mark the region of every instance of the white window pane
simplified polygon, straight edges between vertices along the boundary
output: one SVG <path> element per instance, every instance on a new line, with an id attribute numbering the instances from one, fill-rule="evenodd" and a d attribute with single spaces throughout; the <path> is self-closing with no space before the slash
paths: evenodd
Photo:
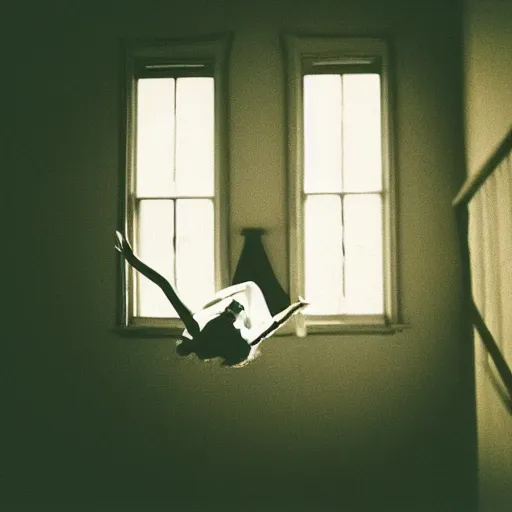
<path id="1" fill-rule="evenodd" d="M 215 294 L 214 217 L 213 201 L 208 199 L 185 199 L 177 201 L 177 263 L 176 261 L 177 284 L 180 296 L 191 310 L 197 310 Z"/>
<path id="2" fill-rule="evenodd" d="M 136 144 L 136 193 L 138 197 L 165 195 L 171 195 L 173 186 L 175 119 L 174 105 L 175 81 L 171 78 L 159 78 L 157 79 L 139 79 L 137 91 Z"/>
<path id="3" fill-rule="evenodd" d="M 174 259 L 173 239 L 174 231 L 174 206 L 172 200 L 141 200 L 139 210 L 138 249 L 139 256 L 143 262 L 161 274 L 172 283 L 173 279 Z M 176 313 L 159 287 L 137 272 L 138 316 L 147 317 L 177 317 Z"/>
<path id="4" fill-rule="evenodd" d="M 383 301 L 383 258 L 382 203 L 380 195 L 375 194 L 371 195 L 349 195 L 344 197 L 345 249 L 345 271 L 346 297 L 345 312 L 349 314 L 382 314 L 384 306 Z"/>
<path id="5" fill-rule="evenodd" d="M 341 143 L 342 131 L 341 109 L 342 105 L 341 90 L 341 75 L 305 75 L 304 81 L 304 192 L 341 192 Z"/>
<path id="6" fill-rule="evenodd" d="M 341 200 L 339 196 L 329 196 L 308 196 L 305 202 L 305 297 L 311 305 L 306 312 L 312 314 L 336 314 L 341 312 L 343 299 L 343 257 L 342 234 Z"/>
<path id="7" fill-rule="evenodd" d="M 380 78 L 378 74 L 345 74 L 343 78 L 343 184 L 345 191 L 380 191 L 382 184 L 381 119 L 380 96 Z"/>
<path id="8" fill-rule="evenodd" d="M 176 185 L 179 194 L 197 195 L 213 195 L 214 191 L 214 79 L 210 77 L 189 77 L 177 79 L 177 96 L 176 109 L 177 113 L 176 180 Z"/>

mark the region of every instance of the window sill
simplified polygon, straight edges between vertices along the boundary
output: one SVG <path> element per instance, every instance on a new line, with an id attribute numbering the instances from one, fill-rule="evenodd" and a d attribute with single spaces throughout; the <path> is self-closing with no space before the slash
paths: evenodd
<path id="1" fill-rule="evenodd" d="M 340 335 L 363 334 L 394 334 L 410 328 L 410 324 L 393 322 L 385 315 L 380 314 L 378 315 L 306 315 L 297 318 L 297 332 L 302 331 L 309 334 L 336 334 Z"/>
<path id="2" fill-rule="evenodd" d="M 318 324 L 306 325 L 307 334 L 324 334 L 347 335 L 363 335 L 367 334 L 388 335 L 399 333 L 411 328 L 410 324 L 358 324 L 351 325 L 345 324 Z"/>

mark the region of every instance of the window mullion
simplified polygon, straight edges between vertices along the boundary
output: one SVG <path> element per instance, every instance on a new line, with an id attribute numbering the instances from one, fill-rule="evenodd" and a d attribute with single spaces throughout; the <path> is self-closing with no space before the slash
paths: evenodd
<path id="1" fill-rule="evenodd" d="M 173 146 L 173 152 L 172 171 L 171 169 L 172 177 L 172 182 L 175 194 L 177 192 L 176 187 L 176 181 L 177 173 L 176 169 L 177 155 L 176 157 L 177 151 L 177 134 L 178 130 L 177 115 L 177 86 L 178 78 L 175 78 L 174 83 L 174 95 L 173 93 L 174 101 L 173 113 L 174 119 L 174 137 L 172 142 Z"/>
<path id="2" fill-rule="evenodd" d="M 345 304 L 346 300 L 346 280 L 347 272 L 346 263 L 345 232 L 344 200 L 344 196 L 340 195 L 341 232 L 342 252 L 342 291 L 341 289 L 343 303 Z M 341 182 L 341 191 L 344 192 L 344 114 L 344 100 L 343 89 L 344 85 L 343 78 L 343 74 L 339 74 L 341 94 L 340 92 L 341 112 L 340 144 L 341 152 L 340 164 Z"/>
<path id="3" fill-rule="evenodd" d="M 173 199 L 173 249 L 174 253 L 173 264 L 173 271 L 174 285 L 177 289 L 178 287 L 177 270 L 178 266 L 177 262 L 178 258 L 177 243 L 177 238 L 178 234 L 177 233 L 178 229 L 177 214 L 177 199 Z"/>
<path id="4" fill-rule="evenodd" d="M 146 195 L 137 196 L 137 200 L 164 200 L 187 199 L 214 199 L 214 195 L 203 195 L 181 194 L 173 194 L 171 195 L 153 195 L 155 196 L 150 195 L 146 196 Z M 369 193 L 368 191 L 364 193 Z"/>
<path id="5" fill-rule="evenodd" d="M 342 258 L 342 293 L 343 301 L 345 304 L 346 298 L 346 279 L 347 275 L 346 260 L 345 234 L 345 226 L 344 203 L 344 196 L 340 194 L 340 204 L 341 226 L 341 230 Z"/>
<path id="6" fill-rule="evenodd" d="M 177 171 L 176 167 L 177 163 L 177 142 L 178 134 L 177 111 L 177 95 L 178 87 L 177 87 L 179 78 L 177 76 L 174 81 L 174 95 L 173 93 L 174 101 L 173 111 L 174 121 L 174 137 L 172 142 L 173 146 L 172 175 L 172 179 L 173 189 L 175 194 L 178 192 L 176 186 Z M 178 266 L 177 262 L 178 258 L 177 243 L 177 229 L 178 225 L 177 218 L 177 198 L 172 198 L 173 206 L 173 250 L 174 254 L 173 263 L 173 283 L 177 290 L 178 288 L 177 270 Z"/>
<path id="7" fill-rule="evenodd" d="M 319 191 L 309 192 L 303 192 L 303 196 L 312 196 L 337 194 L 341 197 L 349 196 L 366 195 L 384 195 L 384 192 L 381 190 L 360 190 L 358 191 L 350 191 L 342 192 L 344 191 L 338 192 L 334 191 L 325 191 L 317 192 Z"/>

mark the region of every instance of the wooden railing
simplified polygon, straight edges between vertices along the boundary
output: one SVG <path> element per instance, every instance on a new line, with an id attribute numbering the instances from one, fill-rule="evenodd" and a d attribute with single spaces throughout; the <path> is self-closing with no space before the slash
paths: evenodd
<path id="1" fill-rule="evenodd" d="M 495 339 L 476 305 L 471 292 L 471 278 L 468 233 L 468 206 L 471 200 L 478 192 L 492 173 L 498 168 L 500 164 L 508 155 L 512 149 L 512 127 L 496 150 L 477 173 L 466 181 L 453 201 L 453 205 L 456 215 L 466 271 L 466 290 L 468 294 L 468 312 L 472 324 L 478 333 L 483 344 L 490 356 L 507 392 L 505 404 L 512 413 L 512 372 Z M 509 263 L 512 267 L 512 254 Z M 512 315 L 512 303 L 510 306 Z M 506 340 L 511 344 L 512 340 Z"/>

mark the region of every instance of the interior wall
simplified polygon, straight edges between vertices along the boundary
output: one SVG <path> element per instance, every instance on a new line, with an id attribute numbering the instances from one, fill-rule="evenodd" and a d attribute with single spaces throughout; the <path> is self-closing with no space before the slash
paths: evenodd
<path id="1" fill-rule="evenodd" d="M 8 13 L 6 32 L 13 42 L 5 62 L 12 93 L 6 105 L 11 170 L 6 179 L 7 201 L 13 201 L 12 265 L 5 279 L 15 281 L 6 337 L 4 418 L 3 500 L 24 510 L 111 510 L 149 510 L 160 507 L 169 510 L 329 510 L 473 510 L 475 482 L 472 351 L 463 334 L 460 260 L 450 202 L 463 179 L 459 12 L 450 2 L 290 0 L 250 2 L 194 0 L 87 2 L 51 0 L 42 4 L 18 2 Z M 257 362 L 237 371 L 177 358 L 172 340 L 125 338 L 115 332 L 116 254 L 113 248 L 118 209 L 120 90 L 119 46 L 121 38 L 194 36 L 225 31 L 235 33 L 230 67 L 231 231 L 232 263 L 236 262 L 241 248 L 240 227 L 257 224 L 270 230 L 264 241 L 279 280 L 287 284 L 286 238 L 285 89 L 280 32 L 385 36 L 392 41 L 394 58 L 400 285 L 403 318 L 412 328 L 395 335 L 280 337 L 267 341 Z"/>
<path id="2" fill-rule="evenodd" d="M 510 85 L 512 81 L 512 3 L 493 0 L 483 2 L 467 0 L 464 19 L 465 105 L 465 128 L 467 152 L 466 157 L 468 172 L 472 174 L 478 171 L 509 131 L 512 125 L 512 97 Z M 509 510 L 512 505 L 512 418 L 500 397 L 499 391 L 502 386 L 494 371 L 484 348 L 477 339 L 475 346 L 475 360 L 478 438 L 479 498 L 481 512 Z M 508 294 L 506 280 L 496 281 L 490 273 L 485 282 L 475 282 L 478 272 L 478 265 L 473 265 L 474 294 L 483 315 L 496 336 L 510 365 L 512 361 L 505 345 L 512 346 L 504 330 L 502 338 L 496 331 L 496 319 L 492 318 L 498 310 L 492 305 L 492 296 L 501 288 L 503 294 Z M 502 174 L 498 192 L 502 194 L 506 189 L 507 178 L 505 170 L 510 161 L 510 154 L 489 182 L 489 186 Z M 494 236 L 495 229 L 483 234 L 486 224 L 478 225 L 476 219 L 472 230 L 479 230 L 484 237 Z M 471 206 L 477 219 L 481 214 L 477 209 L 483 198 L 479 196 Z M 472 247 L 474 260 L 481 256 L 481 246 L 475 243 Z M 507 211 L 503 208 L 501 222 L 510 222 L 510 203 Z M 492 209 L 497 207 L 498 195 L 487 193 L 487 200 L 493 202 Z M 500 240 L 502 248 L 506 247 L 507 232 L 504 240 Z M 481 292 L 487 288 L 487 296 L 485 300 Z"/>

